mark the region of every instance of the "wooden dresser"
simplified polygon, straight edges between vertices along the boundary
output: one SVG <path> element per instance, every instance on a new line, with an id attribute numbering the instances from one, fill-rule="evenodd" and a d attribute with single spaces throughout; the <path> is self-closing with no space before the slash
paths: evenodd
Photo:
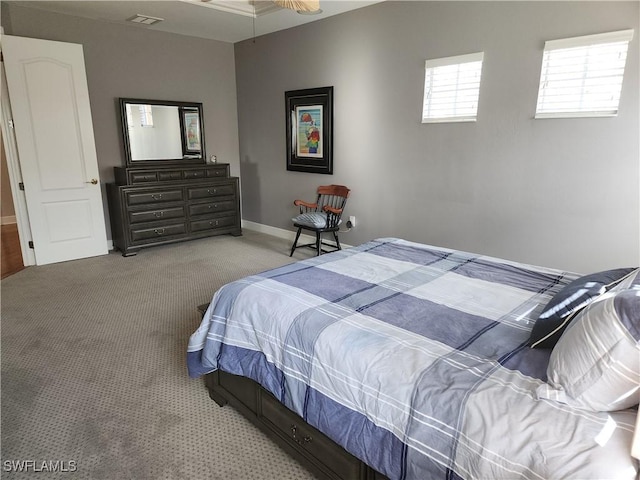
<path id="1" fill-rule="evenodd" d="M 107 185 L 107 190 L 114 246 L 125 256 L 134 255 L 142 248 L 163 244 L 222 234 L 241 235 L 239 184 L 237 177 L 229 177 L 229 164 L 202 164 L 193 166 L 166 166 L 146 168 L 115 167 L 115 183 Z"/>

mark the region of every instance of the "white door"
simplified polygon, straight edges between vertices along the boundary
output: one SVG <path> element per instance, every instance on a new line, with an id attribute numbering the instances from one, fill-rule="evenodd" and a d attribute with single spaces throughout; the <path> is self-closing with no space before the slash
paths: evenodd
<path id="1" fill-rule="evenodd" d="M 1 41 L 15 133 L 36 260 L 38 265 L 94 256 L 108 253 L 104 215 L 82 45 L 3 35 Z"/>

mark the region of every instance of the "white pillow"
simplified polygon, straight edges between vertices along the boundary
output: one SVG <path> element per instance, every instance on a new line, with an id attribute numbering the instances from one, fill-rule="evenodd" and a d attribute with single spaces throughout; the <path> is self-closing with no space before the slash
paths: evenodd
<path id="1" fill-rule="evenodd" d="M 537 391 L 538 397 L 557 401 L 581 408 L 597 411 L 613 411 L 631 407 L 639 403 L 640 391 L 640 290 L 630 289 L 619 292 L 613 292 L 603 295 L 580 312 L 566 330 L 552 351 L 547 371 L 548 383 L 540 386 Z"/>

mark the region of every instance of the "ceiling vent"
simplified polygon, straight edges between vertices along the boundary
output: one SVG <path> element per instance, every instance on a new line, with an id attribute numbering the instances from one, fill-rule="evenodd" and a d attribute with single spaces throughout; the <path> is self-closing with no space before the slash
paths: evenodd
<path id="1" fill-rule="evenodd" d="M 159 22 L 163 21 L 165 19 L 146 15 L 138 14 L 135 16 L 127 19 L 127 21 L 143 25 L 152 25 Z"/>

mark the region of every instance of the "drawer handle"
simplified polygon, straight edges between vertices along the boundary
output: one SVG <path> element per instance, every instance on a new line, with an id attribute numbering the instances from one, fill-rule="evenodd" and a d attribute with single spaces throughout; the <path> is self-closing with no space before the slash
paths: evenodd
<path id="1" fill-rule="evenodd" d="M 207 192 L 212 195 L 217 193 L 217 189 L 213 188 L 215 189 L 208 189 Z"/>
<path id="2" fill-rule="evenodd" d="M 163 235 L 165 231 L 165 228 L 160 228 L 162 229 L 154 229 L 154 233 L 155 233 L 160 236 L 161 235 Z"/>
<path id="3" fill-rule="evenodd" d="M 215 220 L 215 222 L 211 221 L 209 223 L 210 226 L 218 226 L 219 222 L 218 220 Z"/>
<path id="4" fill-rule="evenodd" d="M 309 443 L 312 441 L 312 437 L 308 435 L 304 437 L 301 440 L 297 435 L 297 426 L 293 423 L 290 427 L 292 435 L 293 440 L 300 444 L 300 445 Z"/>
<path id="5" fill-rule="evenodd" d="M 163 217 L 164 211 L 160 211 L 158 212 L 154 212 L 154 216 L 157 218 L 159 218 Z"/>
<path id="6" fill-rule="evenodd" d="M 162 199 L 162 194 L 151 194 L 152 199 L 154 200 L 158 200 Z"/>

